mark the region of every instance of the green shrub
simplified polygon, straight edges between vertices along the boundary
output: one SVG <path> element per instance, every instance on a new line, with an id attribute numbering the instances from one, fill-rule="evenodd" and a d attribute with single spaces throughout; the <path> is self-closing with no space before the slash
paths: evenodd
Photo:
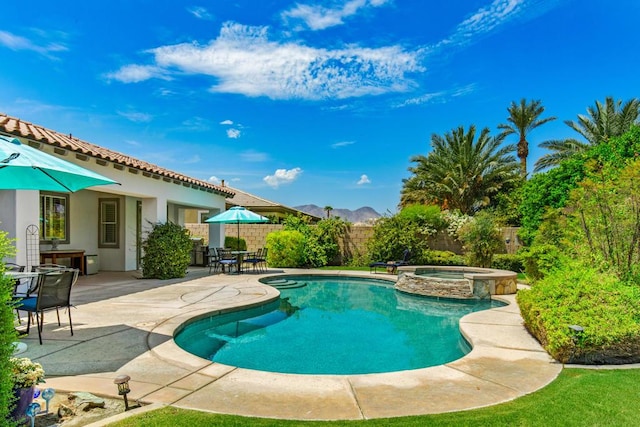
<path id="1" fill-rule="evenodd" d="M 6 257 L 12 256 L 15 252 L 15 248 L 11 245 L 11 241 L 5 231 L 0 230 L 0 424 L 8 418 L 14 400 L 12 391 L 14 382 L 12 367 L 10 360 L 14 349 L 13 344 L 17 339 L 17 335 L 15 330 L 13 321 L 14 319 L 11 300 L 11 296 L 13 287 L 11 279 L 3 275 L 5 269 L 5 265 L 3 261 Z"/>
<path id="2" fill-rule="evenodd" d="M 491 267 L 497 269 L 507 270 L 515 272 L 524 272 L 523 256 L 519 254 L 497 254 L 493 256 Z"/>
<path id="3" fill-rule="evenodd" d="M 524 271 L 528 278 L 534 281 L 544 278 L 545 276 L 561 266 L 564 258 L 563 254 L 556 245 L 545 244 L 532 246 L 522 253 Z"/>
<path id="4" fill-rule="evenodd" d="M 450 251 L 428 250 L 423 252 L 421 261 L 416 264 L 424 265 L 447 266 L 457 265 L 460 266 L 465 265 L 465 260 L 464 256 L 456 254 Z"/>
<path id="5" fill-rule="evenodd" d="M 460 233 L 460 237 L 464 244 L 469 261 L 469 265 L 481 267 L 490 267 L 494 253 L 504 249 L 504 244 L 503 237 L 498 224 L 493 214 L 488 211 L 482 211 L 474 216 L 473 220 L 464 225 Z"/>
<path id="6" fill-rule="evenodd" d="M 303 260 L 300 266 L 311 267 L 319 267 L 329 265 L 339 265 L 344 256 L 340 252 L 339 239 L 345 236 L 348 227 L 348 223 L 337 217 L 324 219 L 320 221 L 314 226 L 309 225 L 306 218 L 290 215 L 285 218 L 283 230 L 290 231 L 298 231 L 303 235 L 305 240 L 303 253 L 304 255 Z"/>
<path id="7" fill-rule="evenodd" d="M 269 233 L 266 238 L 266 247 L 268 248 L 267 261 L 268 265 L 272 267 L 289 267 L 293 268 L 302 267 L 305 261 L 305 236 L 300 232 L 296 230 L 283 230 Z"/>
<path id="8" fill-rule="evenodd" d="M 247 245 L 245 240 L 244 239 L 232 236 L 226 236 L 225 239 L 224 246 L 225 248 L 229 248 L 233 250 L 240 250 L 244 251 L 247 250 Z"/>
<path id="9" fill-rule="evenodd" d="M 185 277 L 191 258 L 191 253 L 193 245 L 188 230 L 181 226 L 170 222 L 163 223 L 152 224 L 152 230 L 147 237 L 142 246 L 144 253 L 142 260 L 143 277 L 147 278 L 168 279 Z"/>
<path id="10" fill-rule="evenodd" d="M 601 273 L 595 268 L 572 262 L 552 272 L 528 290 L 518 291 L 517 298 L 526 327 L 540 342 L 554 358 L 562 362 L 572 362 L 592 364 L 636 363 L 640 361 L 640 288 L 620 281 L 614 274 Z M 578 325 L 584 328 L 584 333 L 577 334 L 570 329 L 569 325 Z"/>

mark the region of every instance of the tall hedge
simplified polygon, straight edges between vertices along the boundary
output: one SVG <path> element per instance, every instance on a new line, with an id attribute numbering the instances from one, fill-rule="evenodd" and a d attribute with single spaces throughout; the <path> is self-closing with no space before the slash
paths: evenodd
<path id="1" fill-rule="evenodd" d="M 193 244 L 188 230 L 181 226 L 170 222 L 163 223 L 152 224 L 152 229 L 142 246 L 144 253 L 142 260 L 143 277 L 148 278 L 165 279 L 180 278 L 185 276 L 191 260 L 191 253 Z"/>
<path id="2" fill-rule="evenodd" d="M 11 302 L 11 297 L 13 290 L 13 282 L 9 279 L 4 277 L 5 265 L 3 261 L 5 257 L 13 255 L 14 248 L 7 236 L 6 232 L 0 230 L 0 425 L 4 425 L 3 422 L 10 425 L 7 419 L 10 413 L 9 409 L 13 404 L 13 375 L 9 361 L 14 349 L 13 343 L 17 340 L 17 335 L 14 328 L 13 317 L 13 312 Z"/>

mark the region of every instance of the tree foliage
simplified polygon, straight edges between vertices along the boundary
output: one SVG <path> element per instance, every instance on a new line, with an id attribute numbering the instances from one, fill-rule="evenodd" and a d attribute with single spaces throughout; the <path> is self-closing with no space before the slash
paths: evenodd
<path id="1" fill-rule="evenodd" d="M 611 138 L 623 135 L 636 125 L 640 116 L 640 99 L 632 98 L 623 104 L 621 100 L 614 101 L 613 97 L 606 97 L 604 104 L 596 100 L 596 105 L 587 109 L 587 115 L 578 115 L 577 121 L 564 121 L 568 126 L 582 136 L 584 141 L 573 138 L 569 138 L 561 140 L 551 140 L 542 142 L 539 146 L 552 152 L 543 156 L 536 162 L 534 170 L 537 171 L 556 166 L 573 155 L 584 151 L 593 146 L 609 142 Z"/>
<path id="2" fill-rule="evenodd" d="M 176 224 L 167 221 L 166 223 L 160 223 L 152 224 L 152 229 L 143 243 L 142 247 L 144 254 L 142 258 L 142 270 L 144 278 L 168 279 L 185 277 L 191 259 L 192 243 L 188 229 Z"/>
<path id="3" fill-rule="evenodd" d="M 632 162 L 620 171 L 607 167 L 601 168 L 587 177 L 573 193 L 570 201 L 571 217 L 577 230 L 577 240 L 576 250 L 593 264 L 598 265 L 604 271 L 611 269 L 621 278 L 633 278 L 640 279 L 640 159 Z"/>
<path id="4" fill-rule="evenodd" d="M 512 146 L 502 146 L 502 137 L 491 137 L 486 127 L 477 136 L 475 126 L 471 125 L 467 131 L 461 126 L 442 136 L 433 133 L 431 140 L 432 150 L 427 156 L 420 155 L 412 157 L 411 161 L 417 164 L 408 169 L 414 175 L 404 180 L 401 198 L 401 206 L 408 206 L 412 204 L 436 204 L 444 208 L 457 209 L 464 213 L 470 214 L 492 204 L 492 198 L 508 184 L 517 179 L 519 166 L 514 157 L 508 154 L 514 150 Z"/>
<path id="5" fill-rule="evenodd" d="M 517 156 L 520 160 L 520 168 L 521 177 L 525 178 L 527 174 L 527 159 L 529 152 L 529 143 L 527 139 L 528 134 L 538 127 L 557 118 L 555 117 L 540 118 L 545 109 L 542 105 L 540 100 L 532 100 L 528 102 L 523 98 L 518 104 L 514 100 L 508 109 L 509 115 L 507 119 L 508 123 L 498 125 L 498 129 L 502 131 L 502 136 L 508 136 L 513 134 L 517 135 L 519 138 L 516 148 Z"/>

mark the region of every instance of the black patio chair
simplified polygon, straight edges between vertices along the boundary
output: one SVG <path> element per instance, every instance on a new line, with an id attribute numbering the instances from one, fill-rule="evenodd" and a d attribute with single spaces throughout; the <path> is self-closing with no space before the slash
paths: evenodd
<path id="1" fill-rule="evenodd" d="M 406 248 L 403 252 L 403 256 L 402 260 L 391 261 L 383 262 L 374 262 L 369 264 L 370 272 L 377 273 L 377 267 L 386 268 L 389 273 L 396 274 L 398 266 L 402 266 L 409 265 L 408 261 L 410 257 L 410 250 Z"/>
<path id="2" fill-rule="evenodd" d="M 256 273 L 261 271 L 259 268 L 262 261 L 263 253 L 264 248 L 260 248 L 255 252 L 250 254 L 245 258 L 243 262 L 244 264 L 248 264 L 252 266 L 252 272 Z"/>
<path id="3" fill-rule="evenodd" d="M 208 248 L 208 250 L 206 256 L 208 257 L 207 264 L 209 267 L 209 274 L 211 274 L 213 269 L 214 274 L 219 268 L 221 268 L 220 260 L 220 256 L 217 248 Z"/>
<path id="4" fill-rule="evenodd" d="M 57 314 L 58 325 L 61 326 L 58 308 L 67 308 L 71 333 L 73 337 L 73 328 L 72 324 L 70 296 L 71 290 L 78 277 L 79 269 L 60 269 L 52 271 L 44 272 L 38 276 L 37 295 L 28 297 L 20 301 L 18 309 L 26 312 L 35 314 L 38 330 L 39 341 L 42 345 L 42 336 L 44 317 L 44 312 L 55 309 Z M 29 333 L 31 322 L 31 315 L 28 319 L 26 333 Z"/>

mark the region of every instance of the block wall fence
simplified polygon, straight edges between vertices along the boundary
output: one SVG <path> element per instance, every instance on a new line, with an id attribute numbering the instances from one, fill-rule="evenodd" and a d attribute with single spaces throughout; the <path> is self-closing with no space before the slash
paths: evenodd
<path id="1" fill-rule="evenodd" d="M 240 224 L 240 235 L 247 243 L 247 250 L 254 251 L 265 246 L 266 237 L 270 232 L 283 230 L 283 224 Z M 366 243 L 373 235 L 373 226 L 351 225 L 350 230 L 341 243 L 343 252 L 351 254 L 355 256 L 366 253 Z M 453 239 L 445 233 L 441 233 L 430 238 L 429 247 L 435 250 L 450 251 L 461 255 L 463 251 L 460 242 Z M 518 227 L 504 227 L 503 234 L 507 253 L 514 253 L 520 248 L 521 244 L 517 236 Z M 208 246 L 208 224 L 200 224 L 192 223 L 184 225 L 191 233 L 193 237 L 203 238 Z M 237 225 L 225 225 L 225 236 L 238 237 Z"/>

